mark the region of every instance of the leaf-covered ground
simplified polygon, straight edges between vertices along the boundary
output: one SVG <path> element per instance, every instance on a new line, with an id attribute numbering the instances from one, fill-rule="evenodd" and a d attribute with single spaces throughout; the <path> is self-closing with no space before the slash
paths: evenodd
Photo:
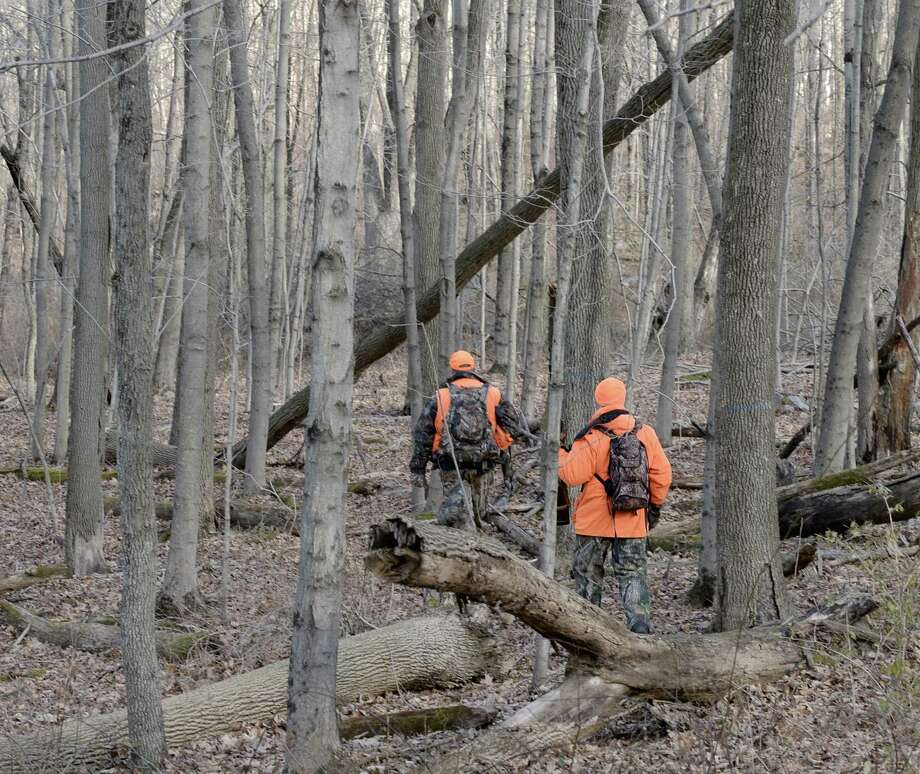
<path id="1" fill-rule="evenodd" d="M 880 637 L 876 644 L 839 637 L 801 642 L 810 664 L 800 672 L 768 686 L 742 686 L 715 705 L 673 701 L 637 702 L 598 738 L 573 749 L 519 761 L 520 769 L 534 772 L 671 771 L 920 772 L 920 559 L 913 557 L 829 567 L 817 562 L 788 584 L 799 610 L 853 592 L 873 593 L 883 604 L 865 623 Z M 233 531 L 228 566 L 223 568 L 221 534 L 202 534 L 200 553 L 200 583 L 214 607 L 184 624 L 216 633 L 220 649 L 196 652 L 183 663 L 162 665 L 163 693 L 176 694 L 287 656 L 291 600 L 296 585 L 298 540 L 271 530 Z M 347 543 L 344 636 L 437 608 L 452 612 L 452 601 L 376 581 L 362 566 L 368 526 L 389 515 L 408 512 L 409 422 L 400 414 L 405 388 L 398 354 L 370 370 L 355 388 L 355 446 L 350 467 L 346 519 Z M 118 653 L 93 654 L 44 644 L 0 625 L 0 736 L 13 736 L 71 718 L 112 711 L 124 705 L 124 684 Z M 65 485 L 27 482 L 7 473 L 0 478 L 0 577 L 61 560 Z M 450 690 L 404 693 L 341 707 L 342 714 L 370 714 L 463 701 L 509 714 L 538 694 L 530 686 L 533 634 L 519 623 L 494 623 L 504 658 L 477 683 Z M 80 580 L 55 580 L 8 596 L 9 600 L 50 619 L 87 620 L 118 614 L 121 581 L 119 528 L 115 516 L 105 517 L 106 548 L 113 572 Z M 169 753 L 170 772 L 283 771 L 284 715 L 271 722 L 256 724 Z M 689 606 L 685 597 L 695 578 L 696 556 L 655 552 L 649 557 L 655 631 L 705 631 L 709 614 Z M 345 748 L 358 770 L 403 772 L 481 732 L 461 731 L 409 738 L 380 736 L 350 741 Z M 15 401 L 0 409 L 0 468 L 16 467 L 28 456 L 28 430 Z M 300 433 L 294 433 L 269 455 L 277 494 L 302 502 L 302 476 L 297 467 L 283 465 L 297 456 Z M 677 421 L 705 419 L 708 381 L 691 377 L 680 386 Z M 677 475 L 698 477 L 702 474 L 703 446 L 699 440 L 677 440 L 669 451 Z M 829 536 L 818 541 L 819 548 L 858 550 L 884 545 L 889 531 L 872 527 L 843 539 Z M 793 398 L 778 409 L 778 437 L 786 439 L 804 422 L 800 400 Z M 675 490 L 663 518 L 673 520 L 698 511 L 699 491 Z M 657 374 L 650 369 L 637 397 L 641 417 L 653 419 Z M 784 389 L 808 402 L 811 392 L 808 372 L 787 374 Z M 157 400 L 157 439 L 166 441 L 171 410 L 169 395 Z M 225 618 L 219 609 L 221 577 L 228 572 L 230 589 Z M 224 384 L 218 402 L 218 427 L 227 428 L 227 390 Z M 807 444 L 794 455 L 800 474 L 807 472 L 809 448 Z M 553 656 L 551 684 L 559 681 L 565 663 Z M 157 481 L 159 499 L 171 497 L 170 479 Z M 611 581 L 604 604 L 616 610 L 618 603 Z M 895 527 L 915 536 L 920 529 L 916 520 Z M 534 499 L 527 486 L 515 496 L 520 503 Z M 104 482 L 107 494 L 117 494 L 117 481 Z M 160 569 L 165 565 L 166 544 L 159 545 Z"/>

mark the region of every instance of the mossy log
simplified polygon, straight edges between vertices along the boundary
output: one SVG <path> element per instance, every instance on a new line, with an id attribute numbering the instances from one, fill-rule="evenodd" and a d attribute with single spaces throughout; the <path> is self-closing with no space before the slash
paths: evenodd
<path id="1" fill-rule="evenodd" d="M 58 578 L 70 578 L 70 569 L 62 563 L 56 565 L 39 565 L 23 573 L 6 577 L 0 579 L 0 595 L 21 590 L 36 584 L 43 583 Z"/>
<path id="2" fill-rule="evenodd" d="M 46 482 L 46 469 L 42 466 L 21 467 L 1 469 L 0 473 L 16 476 L 22 480 L 34 482 Z M 68 479 L 68 469 L 64 467 L 50 466 L 47 468 L 48 480 L 53 484 L 65 483 Z M 101 480 L 111 480 L 117 477 L 117 471 L 112 468 L 106 468 L 101 471 Z"/>
<path id="3" fill-rule="evenodd" d="M 394 735 L 411 736 L 449 730 L 482 728 L 492 722 L 497 715 L 497 711 L 460 704 L 455 704 L 417 710 L 408 710 L 376 715 L 360 715 L 341 718 L 338 724 L 340 737 L 345 740 L 363 736 Z"/>
<path id="4" fill-rule="evenodd" d="M 802 666 L 806 660 L 796 635 L 809 635 L 827 620 L 853 622 L 878 606 L 868 597 L 853 598 L 783 623 L 741 631 L 712 634 L 637 635 L 628 631 L 616 617 L 586 601 L 511 553 L 495 540 L 469 532 L 412 522 L 397 516 L 372 527 L 366 565 L 380 578 L 404 585 L 456 593 L 492 605 L 498 605 L 547 638 L 556 641 L 570 653 L 568 677 L 560 688 L 532 702 L 498 727 L 457 752 L 425 764 L 428 769 L 446 773 L 484 768 L 497 771 L 531 752 L 574 744 L 603 727 L 625 698 L 632 695 L 699 698 L 720 697 L 740 685 L 770 682 Z"/>
<path id="5" fill-rule="evenodd" d="M 458 685 L 474 680 L 494 668 L 497 656 L 493 642 L 486 633 L 455 616 L 430 616 L 411 619 L 346 638 L 340 642 L 336 678 L 336 699 L 341 704 L 398 690 L 403 691 Z M 162 700 L 166 738 L 169 748 L 181 747 L 198 740 L 237 730 L 240 724 L 267 720 L 286 711 L 287 701 L 288 661 L 285 660 Z M 127 715 L 123 710 L 113 713 L 70 720 L 28 735 L 0 737 L 0 771 L 8 774 L 71 770 L 86 767 L 95 770 L 109 767 L 128 745 Z"/>
<path id="6" fill-rule="evenodd" d="M 0 600 L 0 622 L 19 631 L 27 631 L 29 635 L 43 642 L 62 647 L 68 647 L 91 652 L 102 652 L 120 649 L 122 640 L 120 628 L 115 625 L 91 622 L 53 621 L 34 614 L 23 608 L 6 601 Z M 156 649 L 158 655 L 166 660 L 175 662 L 185 660 L 195 648 L 214 647 L 216 641 L 210 632 L 181 632 L 158 629 L 156 633 Z"/>

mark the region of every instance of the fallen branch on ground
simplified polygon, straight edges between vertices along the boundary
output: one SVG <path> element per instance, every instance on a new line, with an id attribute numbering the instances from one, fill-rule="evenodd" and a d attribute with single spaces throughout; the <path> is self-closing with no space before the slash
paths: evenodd
<path id="1" fill-rule="evenodd" d="M 347 740 L 362 736 L 371 736 L 396 734 L 405 736 L 425 734 L 448 730 L 481 728 L 492 722 L 497 715 L 497 711 L 459 704 L 415 710 L 409 710 L 388 713 L 380 715 L 352 716 L 340 719 L 338 724 L 340 739 Z"/>
<path id="2" fill-rule="evenodd" d="M 404 621 L 341 640 L 336 675 L 337 702 L 344 703 L 397 690 L 413 690 L 466 683 L 495 668 L 495 653 L 492 641 L 481 631 L 454 616 L 442 617 L 431 616 Z M 269 719 L 286 711 L 288 663 L 286 659 L 231 678 L 162 700 L 167 744 L 172 749 L 208 737 L 235 730 L 240 725 Z M 70 720 L 31 734 L 0 739 L 0 772 L 9 773 L 80 768 L 104 769 L 111 763 L 112 753 L 128 746 L 126 712 L 119 712 Z"/>
<path id="3" fill-rule="evenodd" d="M 121 648 L 122 635 L 118 626 L 98 623 L 65 622 L 53 621 L 34 614 L 23 608 L 0 599 L 0 622 L 49 644 L 92 652 L 107 651 Z M 208 632 L 177 632 L 160 629 L 156 631 L 156 646 L 157 654 L 168 661 L 181 661 L 186 659 L 194 648 L 213 646 L 216 642 L 212 634 Z"/>
<path id="4" fill-rule="evenodd" d="M 56 565 L 40 565 L 23 573 L 0 579 L 0 595 L 21 590 L 36 584 L 43 583 L 58 578 L 70 578 L 70 572 L 67 566 L 63 564 Z"/>

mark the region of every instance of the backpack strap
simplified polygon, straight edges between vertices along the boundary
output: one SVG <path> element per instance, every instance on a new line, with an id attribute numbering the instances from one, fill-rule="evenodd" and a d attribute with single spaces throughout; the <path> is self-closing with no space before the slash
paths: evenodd
<path id="1" fill-rule="evenodd" d="M 614 409 L 599 416 L 592 421 L 575 436 L 574 440 L 579 440 L 588 434 L 591 430 L 605 425 L 621 416 L 631 413 L 624 409 Z"/>

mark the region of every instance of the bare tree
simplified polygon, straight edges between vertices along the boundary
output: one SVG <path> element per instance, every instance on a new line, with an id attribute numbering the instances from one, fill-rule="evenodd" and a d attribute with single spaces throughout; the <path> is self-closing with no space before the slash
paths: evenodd
<path id="1" fill-rule="evenodd" d="M 718 429 L 716 455 L 718 532 L 718 626 L 725 631 L 783 618 L 788 611 L 779 546 L 774 449 L 775 333 L 779 247 L 792 109 L 789 97 L 794 62 L 784 41 L 795 27 L 795 0 L 739 0 L 735 7 L 736 45 L 733 67 L 728 169 L 725 180 L 725 222 L 721 237 L 721 258 L 718 283 L 717 329 L 719 380 L 716 409 Z"/>
<path id="2" fill-rule="evenodd" d="M 68 484 L 66 510 L 65 555 L 68 566 L 78 576 L 106 570 L 103 552 L 103 495 L 101 486 L 102 428 L 105 397 L 105 373 L 107 358 L 106 328 L 109 317 L 108 286 L 109 217 L 111 197 L 110 165 L 108 149 L 110 137 L 108 93 L 106 87 L 109 71 L 101 57 L 91 57 L 80 62 L 80 235 L 80 267 L 76 302 L 72 380 L 70 389 L 71 427 L 68 451 Z M 80 55 L 95 55 L 105 44 L 105 8 L 89 0 L 80 0 L 76 7 Z"/>
<path id="3" fill-rule="evenodd" d="M 824 393 L 820 427 L 815 455 L 815 472 L 818 476 L 843 469 L 845 463 L 852 402 L 852 381 L 856 366 L 858 344 L 873 263 L 885 216 L 885 193 L 891 165 L 895 157 L 899 130 L 911 82 L 911 75 L 920 27 L 920 0 L 901 0 L 895 32 L 891 63 L 884 96 L 874 121 L 873 133 L 847 265 L 845 280 L 836 322 Z"/>
<path id="4" fill-rule="evenodd" d="M 557 144 L 562 185 L 560 199 L 561 215 L 558 226 L 556 306 L 554 311 L 550 363 L 550 381 L 547 400 L 543 466 L 544 510 L 544 531 L 540 554 L 540 570 L 552 578 L 555 570 L 558 473 L 558 456 L 566 367 L 565 330 L 569 313 L 569 295 L 581 216 L 580 206 L 588 136 L 592 74 L 597 26 L 597 3 L 592 1 L 587 9 L 583 0 L 557 0 L 555 18 L 558 106 Z M 538 638 L 535 658 L 533 682 L 538 686 L 546 679 L 550 642 Z"/>
<path id="5" fill-rule="evenodd" d="M 185 129 L 187 157 L 183 167 L 184 215 L 186 235 L 186 256 L 179 373 L 177 388 L 177 456 L 174 507 L 166 570 L 160 591 L 160 605 L 181 612 L 200 605 L 197 571 L 197 552 L 200 514 L 210 482 L 202 479 L 207 406 L 205 392 L 209 353 L 208 324 L 210 246 L 209 213 L 212 121 L 209 109 L 213 92 L 213 71 L 215 24 L 214 6 L 204 0 L 190 0 L 191 15 L 186 19 L 187 77 L 190 81 L 187 92 Z"/>
<path id="6" fill-rule="evenodd" d="M 148 207 L 152 129 L 149 84 L 145 48 L 133 45 L 122 49 L 111 58 L 118 74 L 113 99 L 118 131 L 114 186 L 116 278 L 114 288 L 114 346 L 118 371 L 118 455 L 124 574 L 121 614 L 122 652 L 126 685 L 129 741 L 135 766 L 158 770 L 167 752 L 157 664 L 155 618 L 157 565 L 156 558 L 157 535 L 154 511 L 153 470 L 151 447 L 153 424 L 153 281 L 148 228 Z M 145 3 L 140 0 L 116 0 L 111 4 L 109 39 L 110 45 L 134 44 L 145 38 Z"/>
<path id="7" fill-rule="evenodd" d="M 920 65 L 915 59 L 910 107 L 910 143 L 907 171 L 907 189 L 904 226 L 894 311 L 892 317 L 891 333 L 898 337 L 888 360 L 880 365 L 884 368 L 881 390 L 878 442 L 879 450 L 887 454 L 911 448 L 910 419 L 914 403 L 917 368 L 915 353 L 920 347 L 920 335 L 915 328 L 908 337 L 905 321 L 914 320 L 920 313 L 920 197 Z"/>
<path id="8" fill-rule="evenodd" d="M 266 475 L 266 455 L 268 425 L 272 403 L 272 351 L 269 318 L 269 299 L 266 279 L 264 201 L 258 138 L 255 121 L 254 105 L 247 58 L 246 25 L 240 0 L 224 0 L 224 13 L 230 51 L 231 77 L 233 84 L 237 133 L 239 137 L 243 176 L 246 193 L 246 245 L 249 294 L 250 354 L 252 365 L 250 396 L 249 435 L 253 438 L 253 455 L 247 455 L 245 486 L 250 491 L 264 488 Z"/>
<path id="9" fill-rule="evenodd" d="M 358 4 L 321 0 L 319 20 L 321 59 L 319 81 L 313 265 L 313 301 L 314 317 L 311 365 L 312 380 L 310 410 L 306 420 L 305 499 L 301 522 L 301 549 L 289 677 L 288 720 L 288 768 L 294 774 L 317 771 L 328 764 L 338 745 L 335 705 L 335 684 L 344 572 L 344 502 L 352 420 L 354 279 L 356 210 L 355 196 L 360 155 L 359 64 L 360 53 Z"/>

